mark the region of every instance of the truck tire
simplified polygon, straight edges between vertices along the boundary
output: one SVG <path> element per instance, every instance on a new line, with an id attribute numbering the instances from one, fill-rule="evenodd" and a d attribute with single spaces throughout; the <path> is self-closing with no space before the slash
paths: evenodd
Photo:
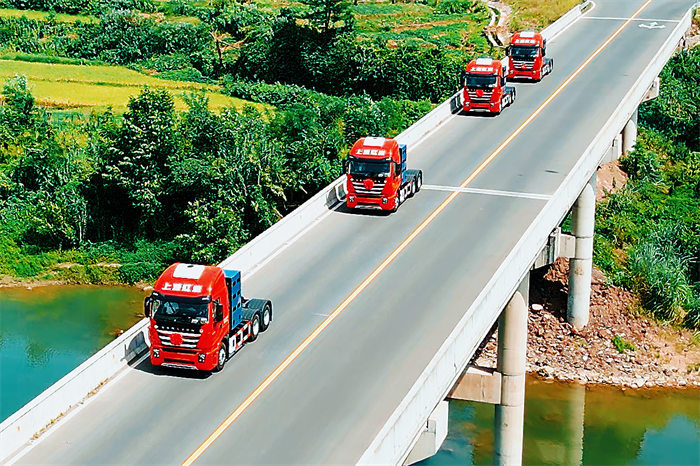
<path id="1" fill-rule="evenodd" d="M 422 186 L 423 181 L 422 176 L 422 171 L 419 171 L 417 176 L 416 179 L 416 193 L 419 192 Z"/>
<path id="2" fill-rule="evenodd" d="M 272 321 L 272 307 L 270 302 L 266 302 L 263 308 L 261 316 L 261 329 L 260 327 L 261 332 L 266 331 L 269 327 Z"/>
<path id="3" fill-rule="evenodd" d="M 258 338 L 260 331 L 260 314 L 257 312 L 253 315 L 250 326 L 250 331 L 249 342 L 254 342 Z"/>
<path id="4" fill-rule="evenodd" d="M 394 207 L 392 211 L 395 212 L 397 211 L 400 206 L 402 202 L 401 195 L 401 190 L 400 188 L 396 195 L 395 199 L 395 203 Z"/>
<path id="5" fill-rule="evenodd" d="M 228 354 L 227 350 L 226 345 L 223 341 L 219 350 L 218 355 L 217 364 L 213 371 L 214 372 L 221 372 L 223 369 L 225 365 L 227 358 Z"/>

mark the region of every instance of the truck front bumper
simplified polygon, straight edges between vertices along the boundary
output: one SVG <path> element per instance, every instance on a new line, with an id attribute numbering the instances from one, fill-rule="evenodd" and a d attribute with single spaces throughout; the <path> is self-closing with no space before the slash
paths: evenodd
<path id="1" fill-rule="evenodd" d="M 216 367 L 218 360 L 218 347 L 205 351 L 199 349 L 187 350 L 173 347 L 153 345 L 150 349 L 150 360 L 152 365 L 159 366 L 182 369 L 210 371 Z"/>
<path id="2" fill-rule="evenodd" d="M 369 198 L 365 197 L 361 197 L 355 194 L 348 194 L 346 198 L 346 206 L 351 209 L 356 208 L 377 208 L 383 210 L 390 210 L 394 209 L 397 196 L 374 198 L 376 197 Z"/>

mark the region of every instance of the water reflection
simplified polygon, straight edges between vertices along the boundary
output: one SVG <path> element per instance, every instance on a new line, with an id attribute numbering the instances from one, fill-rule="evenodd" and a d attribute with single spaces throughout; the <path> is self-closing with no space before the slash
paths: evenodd
<path id="1" fill-rule="evenodd" d="M 122 287 L 66 286 L 39 287 L 29 290 L 22 288 L 0 288 L 0 420 L 3 420 L 112 340 L 119 331 L 126 329 L 138 321 L 144 293 L 134 288 Z"/>
<path id="2" fill-rule="evenodd" d="M 696 390 L 621 390 L 609 387 L 586 387 L 528 379 L 526 390 L 523 462 L 528 465 L 700 465 L 700 393 Z M 491 465 L 493 461 L 493 406 L 476 403 L 452 401 L 450 405 L 450 424 L 448 437 L 437 455 L 417 464 L 424 465 Z"/>

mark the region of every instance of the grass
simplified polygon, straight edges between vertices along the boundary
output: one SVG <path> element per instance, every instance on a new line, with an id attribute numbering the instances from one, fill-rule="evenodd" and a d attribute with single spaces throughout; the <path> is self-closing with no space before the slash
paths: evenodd
<path id="1" fill-rule="evenodd" d="M 94 16 L 63 14 L 59 14 L 41 11 L 29 10 L 7 9 L 0 9 L 0 17 L 25 17 L 31 20 L 45 20 L 52 15 L 56 22 L 73 23 L 79 21 L 86 23 L 96 23 L 100 20 Z M 165 15 L 161 13 L 156 13 L 152 14 L 144 14 L 144 16 L 150 17 L 156 20 L 164 20 L 173 23 L 183 23 L 198 24 L 201 22 L 198 18 L 187 16 Z"/>
<path id="2" fill-rule="evenodd" d="M 545 27 L 553 22 L 574 7 L 582 2 L 582 0 L 509 0 L 507 2 L 513 9 L 513 13 L 510 23 L 512 30 L 517 31 L 532 28 L 539 30 Z"/>
<path id="3" fill-rule="evenodd" d="M 178 95 L 189 90 L 205 89 L 209 99 L 211 108 L 217 110 L 232 106 L 240 110 L 247 104 L 262 110 L 270 107 L 226 96 L 218 92 L 218 87 L 195 83 L 165 80 L 145 75 L 123 67 L 111 66 L 87 66 L 25 62 L 10 60 L 0 60 L 0 76 L 3 80 L 16 74 L 27 76 L 38 104 L 59 109 L 103 109 L 110 106 L 116 111 L 125 111 L 129 98 L 139 93 L 144 86 L 169 89 L 176 97 L 176 109 L 183 110 L 187 108 L 184 102 Z"/>
<path id="4" fill-rule="evenodd" d="M 9 17 L 25 17 L 31 20 L 46 20 L 52 13 L 40 11 L 9 9 L 0 9 L 0 17 L 8 18 Z M 84 23 L 93 23 L 98 21 L 97 18 L 90 16 L 63 14 L 54 14 L 55 20 L 59 22 L 71 23 L 75 23 L 76 21 L 80 21 Z"/>
<path id="5" fill-rule="evenodd" d="M 612 338 L 612 342 L 616 349 L 619 353 L 623 353 L 627 350 L 634 351 L 636 349 L 634 345 L 618 335 L 616 335 Z"/>

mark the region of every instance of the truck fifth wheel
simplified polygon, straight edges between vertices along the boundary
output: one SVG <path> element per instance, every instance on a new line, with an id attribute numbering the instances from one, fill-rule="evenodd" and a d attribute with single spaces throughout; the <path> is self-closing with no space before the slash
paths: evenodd
<path id="1" fill-rule="evenodd" d="M 409 197 L 411 197 L 420 190 L 423 180 L 422 170 L 406 169 L 407 150 L 405 145 L 399 145 L 397 141 L 389 138 L 375 137 L 360 138 L 353 146 L 348 157 L 346 173 L 347 177 L 347 188 L 346 204 L 348 208 L 365 207 L 394 211 Z"/>
<path id="2" fill-rule="evenodd" d="M 260 332 L 267 330 L 272 320 L 272 301 L 261 299 L 244 299 L 241 294 L 241 272 L 234 270 L 226 270 L 213 266 L 176 263 L 167 268 L 156 281 L 153 293 L 144 300 L 144 314 L 149 318 L 150 360 L 153 365 L 166 367 L 212 371 L 221 371 L 227 360 L 246 343 L 256 340 Z"/>

